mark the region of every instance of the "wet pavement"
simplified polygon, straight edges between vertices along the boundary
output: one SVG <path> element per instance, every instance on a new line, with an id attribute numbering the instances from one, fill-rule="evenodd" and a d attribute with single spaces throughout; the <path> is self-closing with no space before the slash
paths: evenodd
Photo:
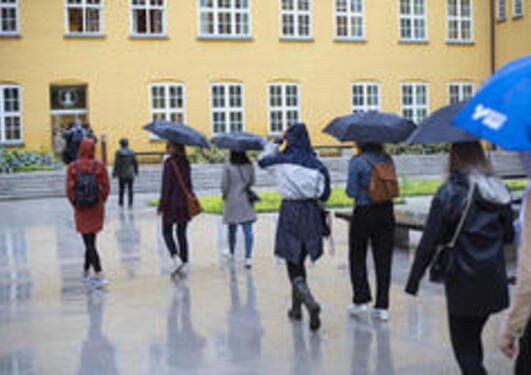
<path id="1" fill-rule="evenodd" d="M 424 282 L 418 300 L 408 296 L 402 292 L 412 255 L 405 252 L 395 252 L 390 318 L 386 324 L 368 318 L 352 319 L 345 313 L 351 297 L 347 265 L 346 223 L 335 221 L 336 255 L 328 255 L 308 269 L 310 285 L 322 306 L 323 328 L 317 333 L 309 332 L 306 315 L 302 323 L 291 323 L 286 316 L 290 296 L 284 264 L 272 256 L 276 215 L 261 215 L 255 227 L 255 253 L 253 270 L 244 270 L 242 259 L 243 248 L 238 247 L 238 258 L 234 264 L 227 263 L 221 255 L 226 250 L 225 231 L 218 215 L 201 215 L 190 224 L 191 269 L 187 279 L 170 279 L 169 259 L 160 234 L 159 217 L 144 203 L 153 196 L 141 195 L 133 210 L 118 210 L 115 196 L 110 199 L 104 231 L 98 237 L 98 249 L 110 283 L 106 291 L 89 291 L 80 282 L 83 254 L 82 242 L 75 230 L 71 209 L 63 199 L 0 202 L 0 374 L 262 374 L 401 374 L 414 375 L 459 374 L 449 344 L 444 301 L 441 287 Z M 504 313 L 490 319 L 484 334 L 486 363 L 490 374 L 510 374 L 512 366 L 496 349 L 497 339 L 503 327 Z"/>

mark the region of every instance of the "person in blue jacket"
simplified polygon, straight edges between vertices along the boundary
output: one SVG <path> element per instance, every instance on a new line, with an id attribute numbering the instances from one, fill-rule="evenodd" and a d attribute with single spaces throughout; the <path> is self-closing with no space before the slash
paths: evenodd
<path id="1" fill-rule="evenodd" d="M 285 132 L 284 139 L 286 146 L 283 152 L 278 152 L 278 145 L 271 143 L 266 145 L 265 150 L 260 156 L 258 163 L 261 168 L 266 168 L 274 173 L 282 201 L 278 221 L 275 245 L 275 255 L 286 260 L 288 274 L 292 287 L 292 306 L 287 315 L 294 320 L 302 320 L 302 303 L 306 307 L 310 316 L 310 330 L 317 330 L 320 326 L 320 307 L 313 296 L 306 282 L 306 272 L 304 263 L 308 255 L 314 263 L 323 253 L 323 231 L 322 212 L 318 201 L 326 201 L 330 195 L 330 177 L 327 169 L 318 158 L 312 148 L 305 124 L 295 124 Z"/>
<path id="2" fill-rule="evenodd" d="M 353 291 L 353 302 L 348 308 L 350 315 L 356 315 L 368 311 L 368 305 L 372 298 L 368 279 L 366 262 L 368 247 L 370 241 L 376 273 L 376 299 L 373 313 L 375 318 L 388 320 L 389 294 L 391 278 L 392 255 L 394 244 L 394 237 L 395 223 L 393 201 L 372 202 L 369 196 L 369 183 L 372 172 L 372 165 L 377 165 L 383 163 L 392 163 L 391 157 L 384 152 L 383 144 L 363 143 L 358 145 L 360 153 L 352 158 L 349 164 L 347 185 L 346 192 L 348 196 L 354 198 L 355 202 L 349 232 L 349 256 L 350 274 Z"/>

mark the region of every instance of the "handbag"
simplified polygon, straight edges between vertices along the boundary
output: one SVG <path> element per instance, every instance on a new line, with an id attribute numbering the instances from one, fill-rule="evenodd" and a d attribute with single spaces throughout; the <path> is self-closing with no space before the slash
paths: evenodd
<path id="1" fill-rule="evenodd" d="M 253 205 L 258 202 L 262 200 L 261 199 L 256 192 L 252 189 L 251 190 L 250 184 L 247 184 L 247 186 L 245 186 L 245 192 L 247 196 L 247 198 L 250 204 Z M 238 170 L 240 178 L 241 179 L 244 184 L 245 180 L 242 173 L 241 169 L 242 168 L 238 166 Z"/>
<path id="2" fill-rule="evenodd" d="M 432 263 L 431 264 L 429 274 L 430 281 L 437 283 L 442 283 L 450 278 L 455 271 L 456 263 L 456 242 L 459 236 L 469 211 L 471 204 L 475 185 L 471 180 L 467 198 L 466 206 L 450 243 L 445 244 L 438 247 L 437 252 Z"/>
<path id="3" fill-rule="evenodd" d="M 183 180 L 180 172 L 178 167 L 174 161 L 171 161 L 174 171 L 176 177 L 185 195 L 189 215 L 191 218 L 196 216 L 202 212 L 202 208 L 199 201 L 195 195 L 188 190 Z"/>

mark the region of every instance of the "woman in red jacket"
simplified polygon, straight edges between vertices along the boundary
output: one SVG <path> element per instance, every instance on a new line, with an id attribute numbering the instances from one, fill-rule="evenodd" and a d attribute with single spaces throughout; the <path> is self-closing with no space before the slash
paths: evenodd
<path id="1" fill-rule="evenodd" d="M 107 170 L 104 164 L 95 160 L 95 144 L 90 138 L 85 138 L 81 143 L 77 161 L 70 163 L 68 167 L 67 176 L 66 189 L 68 198 L 74 208 L 77 230 L 82 236 L 86 248 L 83 277 L 84 282 L 89 282 L 89 270 L 91 265 L 95 273 L 95 277 L 92 285 L 98 289 L 109 282 L 103 275 L 99 256 L 96 247 L 96 234 L 103 229 L 104 213 L 104 206 L 110 190 L 109 179 Z M 91 192 L 93 186 L 96 190 L 93 202 L 91 202 Z"/>

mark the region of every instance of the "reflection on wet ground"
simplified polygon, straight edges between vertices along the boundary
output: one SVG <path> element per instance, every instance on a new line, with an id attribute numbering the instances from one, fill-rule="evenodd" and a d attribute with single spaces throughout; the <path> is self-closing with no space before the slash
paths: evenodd
<path id="1" fill-rule="evenodd" d="M 225 231 L 218 216 L 202 215 L 190 225 L 191 269 L 187 279 L 171 278 L 169 271 L 169 258 L 160 235 L 160 220 L 152 210 L 143 205 L 151 196 L 139 196 L 135 210 L 119 210 L 114 199 L 110 202 L 104 230 L 98 237 L 97 243 L 105 271 L 111 282 L 106 291 L 90 291 L 81 282 L 83 247 L 79 235 L 75 232 L 71 210 L 65 201 L 58 199 L 0 203 L 0 375 L 42 374 L 339 374 L 414 375 L 458 373 L 449 345 L 444 301 L 440 287 L 424 283 L 420 299 L 409 298 L 402 292 L 411 256 L 403 251 L 395 254 L 390 321 L 386 324 L 368 318 L 352 319 L 345 313 L 351 294 L 346 262 L 346 224 L 335 224 L 336 256 L 327 256 L 315 266 L 309 265 L 310 284 L 323 308 L 323 328 L 315 334 L 308 330 L 306 316 L 304 322 L 290 322 L 286 315 L 290 297 L 284 265 L 271 256 L 276 222 L 275 215 L 262 215 L 255 226 L 256 244 L 253 270 L 244 270 L 242 242 L 240 237 L 235 263 L 227 263 L 222 255 L 226 248 Z M 510 374 L 512 365 L 496 349 L 497 338 L 502 328 L 503 314 L 489 320 L 484 337 L 486 362 L 491 374 Z"/>

